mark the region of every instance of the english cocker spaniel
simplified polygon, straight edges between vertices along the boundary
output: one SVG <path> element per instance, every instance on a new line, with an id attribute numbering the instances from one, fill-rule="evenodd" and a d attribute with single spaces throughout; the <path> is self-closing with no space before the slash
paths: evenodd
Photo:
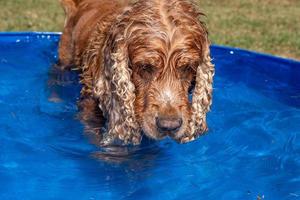
<path id="1" fill-rule="evenodd" d="M 107 130 L 102 139 L 103 144 L 110 144 L 117 140 L 125 144 L 139 144 L 143 134 L 154 139 L 161 139 L 168 136 L 181 143 L 192 141 L 198 136 L 207 131 L 206 116 L 212 102 L 212 87 L 214 72 L 214 67 L 211 61 L 207 29 L 200 18 L 203 14 L 199 12 L 194 4 L 187 0 L 139 0 L 131 3 L 114 0 L 60 0 L 66 14 L 65 25 L 59 47 L 59 61 L 61 68 L 67 68 L 71 66 L 77 66 L 81 73 L 81 81 L 82 85 L 80 107 L 84 112 L 84 119 L 98 111 L 107 121 Z"/>

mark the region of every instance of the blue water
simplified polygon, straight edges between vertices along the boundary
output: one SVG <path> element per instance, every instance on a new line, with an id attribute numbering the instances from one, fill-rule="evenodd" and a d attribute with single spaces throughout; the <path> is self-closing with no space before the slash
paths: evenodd
<path id="1" fill-rule="evenodd" d="M 292 200 L 300 199 L 300 63 L 235 49 L 213 47 L 212 52 L 216 69 L 214 88 L 214 100 L 212 110 L 208 117 L 210 130 L 208 134 L 191 143 L 180 145 L 168 139 L 160 142 L 143 141 L 142 146 L 131 148 L 100 149 L 83 132 L 84 127 L 78 120 L 76 103 L 80 88 L 77 75 L 73 72 L 68 73 L 59 78 L 54 78 L 49 70 L 56 60 L 58 36 L 45 34 L 12 35 L 1 34 L 0 39 L 0 199 L 152 199 L 254 200 L 258 199 L 277 200 Z"/>

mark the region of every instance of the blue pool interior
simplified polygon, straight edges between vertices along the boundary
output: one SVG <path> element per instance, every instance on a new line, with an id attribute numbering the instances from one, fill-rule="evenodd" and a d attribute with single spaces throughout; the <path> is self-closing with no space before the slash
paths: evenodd
<path id="1" fill-rule="evenodd" d="M 184 145 L 180 145 L 168 139 L 158 142 L 144 140 L 142 146 L 127 148 L 102 149 L 93 144 L 84 133 L 84 126 L 76 119 L 77 109 L 76 102 L 79 95 L 80 88 L 76 72 L 69 72 L 62 84 L 51 81 L 49 70 L 56 61 L 59 35 L 47 33 L 43 34 L 26 33 L 22 34 L 0 34 L 0 199 L 164 199 L 253 200 L 258 198 L 272 200 L 300 199 L 300 62 L 279 58 L 238 49 L 216 46 L 212 46 L 212 55 L 216 70 L 212 111 L 208 114 L 209 133 L 195 141 Z"/>

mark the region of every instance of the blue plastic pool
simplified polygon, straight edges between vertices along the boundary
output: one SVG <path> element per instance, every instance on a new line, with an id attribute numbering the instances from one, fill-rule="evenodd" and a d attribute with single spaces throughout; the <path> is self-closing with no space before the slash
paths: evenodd
<path id="1" fill-rule="evenodd" d="M 264 55 L 242 50 L 216 46 L 211 47 L 216 70 L 213 107 L 208 117 L 210 130 L 208 134 L 191 143 L 180 145 L 170 140 L 158 142 L 144 141 L 141 146 L 128 149 L 102 149 L 92 144 L 83 133 L 83 126 L 76 118 L 77 109 L 76 104 L 80 88 L 76 73 L 69 73 L 64 81 L 53 82 L 49 75 L 49 70 L 56 61 L 56 54 L 59 34 L 45 34 L 25 33 L 21 34 L 0 34 L 0 199 L 153 199 L 252 200 L 260 199 L 273 200 L 300 199 L 300 62 Z"/>

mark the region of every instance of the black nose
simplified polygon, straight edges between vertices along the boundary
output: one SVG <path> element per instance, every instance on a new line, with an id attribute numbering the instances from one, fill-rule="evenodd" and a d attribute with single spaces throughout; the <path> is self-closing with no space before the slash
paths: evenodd
<path id="1" fill-rule="evenodd" d="M 182 125 L 182 121 L 183 122 L 181 118 L 177 118 L 163 117 L 157 117 L 156 120 L 156 124 L 159 131 L 160 132 L 166 133 L 170 133 L 174 134 L 175 133 L 179 130 Z"/>

